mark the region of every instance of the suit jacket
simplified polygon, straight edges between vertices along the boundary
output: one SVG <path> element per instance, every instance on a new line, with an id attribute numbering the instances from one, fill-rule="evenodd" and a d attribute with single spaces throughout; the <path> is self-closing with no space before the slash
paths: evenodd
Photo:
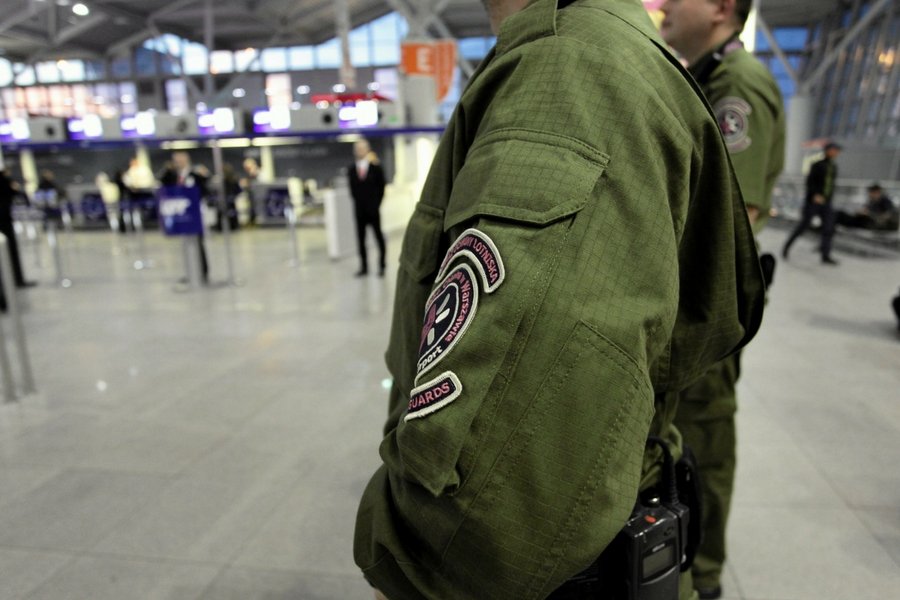
<path id="1" fill-rule="evenodd" d="M 379 208 L 383 198 L 386 183 L 383 169 L 379 164 L 370 163 L 365 178 L 360 180 L 355 162 L 348 167 L 348 175 L 350 190 L 354 201 L 357 217 L 368 219 L 377 217 Z"/>
<path id="2" fill-rule="evenodd" d="M 806 182 L 806 202 L 812 202 L 813 195 L 818 194 L 825 195 L 825 190 L 828 171 L 830 166 L 832 170 L 832 186 L 831 193 L 826 196 L 825 200 L 829 203 L 831 202 L 835 184 L 838 176 L 837 166 L 827 157 L 813 164 L 807 177 Z"/>

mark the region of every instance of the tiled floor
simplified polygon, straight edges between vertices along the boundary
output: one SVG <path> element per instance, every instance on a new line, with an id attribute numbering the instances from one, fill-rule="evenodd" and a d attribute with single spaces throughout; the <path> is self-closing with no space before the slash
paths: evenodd
<path id="1" fill-rule="evenodd" d="M 354 280 L 355 261 L 328 261 L 321 230 L 302 229 L 300 267 L 288 267 L 291 250 L 284 230 L 244 230 L 235 237 L 239 284 L 186 292 L 177 289 L 181 256 L 179 242 L 147 235 L 151 270 L 133 270 L 136 247 L 130 239 L 99 231 L 63 237 L 72 289 L 51 285 L 50 255 L 25 242 L 26 268 L 42 285 L 22 293 L 39 393 L 0 407 L 0 599 L 366 599 L 372 597 L 351 561 L 351 538 L 357 498 L 378 460 L 376 450 L 385 407 L 383 353 L 389 322 L 394 277 Z M 739 414 L 740 463 L 731 531 L 731 557 L 725 579 L 726 598 L 754 600 L 871 600 L 897 597 L 900 579 L 900 342 L 887 303 L 900 285 L 900 261 L 844 257 L 840 268 L 822 268 L 805 239 L 779 269 L 763 331 L 745 355 Z M 208 240 L 214 280 L 224 280 L 224 251 L 220 237 Z M 784 233 L 771 230 L 762 239 L 775 249 Z M 390 238 L 392 264 L 396 263 L 399 237 Z"/>

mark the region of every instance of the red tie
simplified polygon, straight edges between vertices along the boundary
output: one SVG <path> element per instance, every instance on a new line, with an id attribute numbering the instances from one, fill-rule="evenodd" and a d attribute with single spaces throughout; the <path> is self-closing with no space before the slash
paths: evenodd
<path id="1" fill-rule="evenodd" d="M 363 166 L 358 166 L 358 176 L 360 180 L 366 179 L 365 178 L 366 173 L 363 167 Z"/>

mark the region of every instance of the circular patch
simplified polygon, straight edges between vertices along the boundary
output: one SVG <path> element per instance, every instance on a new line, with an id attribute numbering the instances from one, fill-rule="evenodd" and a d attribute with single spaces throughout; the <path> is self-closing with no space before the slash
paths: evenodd
<path id="1" fill-rule="evenodd" d="M 752 112 L 752 108 L 745 100 L 735 97 L 727 97 L 717 103 L 714 109 L 717 121 L 727 147 L 732 154 L 750 148 L 752 141 L 749 137 L 749 117 Z"/>
<path id="2" fill-rule="evenodd" d="M 464 264 L 452 270 L 432 294 L 426 305 L 425 321 L 422 330 L 416 372 L 420 375 L 431 369 L 443 359 L 462 337 L 474 317 L 477 308 L 478 290 L 476 278 L 470 267 Z"/>

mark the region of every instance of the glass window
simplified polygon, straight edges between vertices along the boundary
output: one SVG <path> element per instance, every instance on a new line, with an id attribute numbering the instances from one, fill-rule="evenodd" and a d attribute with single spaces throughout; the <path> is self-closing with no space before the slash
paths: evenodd
<path id="1" fill-rule="evenodd" d="M 289 107 L 293 99 L 291 76 L 286 73 L 279 74 L 267 75 L 266 80 L 265 95 L 266 95 L 269 108 Z"/>
<path id="2" fill-rule="evenodd" d="M 184 54 L 182 58 L 182 65 L 186 74 L 195 75 L 201 75 L 207 73 L 207 67 L 208 53 L 206 47 L 201 44 L 195 43 L 186 43 L 184 50 Z"/>
<path id="3" fill-rule="evenodd" d="M 137 92 L 137 87 L 135 83 L 131 82 L 125 82 L 118 85 L 120 108 L 121 115 L 132 115 L 136 113 L 138 109 Z"/>
<path id="4" fill-rule="evenodd" d="M 13 74 L 12 65 L 8 60 L 0 58 L 0 87 L 4 87 L 8 86 L 12 84 L 14 79 Z"/>
<path id="5" fill-rule="evenodd" d="M 262 51 L 261 58 L 261 62 L 262 70 L 266 72 L 282 72 L 288 69 L 287 53 L 285 48 L 268 48 Z"/>
<path id="6" fill-rule="evenodd" d="M 489 38 L 476 37 L 474 38 L 468 38 L 460 39 L 458 43 L 459 52 L 462 57 L 471 60 L 480 60 L 484 58 L 490 49 Z"/>
<path id="7" fill-rule="evenodd" d="M 319 68 L 338 68 L 341 63 L 340 47 L 337 38 L 316 46 L 316 66 Z"/>
<path id="8" fill-rule="evenodd" d="M 85 80 L 85 66 L 83 60 L 62 60 L 57 63 L 62 76 L 62 81 L 69 82 L 79 82 Z"/>
<path id="9" fill-rule="evenodd" d="M 315 61 L 314 48 L 311 46 L 298 46 L 289 48 L 288 52 L 290 69 L 295 70 L 311 70 L 315 68 Z"/>
<path id="10" fill-rule="evenodd" d="M 227 73 L 231 73 L 234 69 L 234 54 L 229 51 L 213 51 L 210 56 L 210 70 L 212 74 Z"/>
<path id="11" fill-rule="evenodd" d="M 42 86 L 27 87 L 25 91 L 27 107 L 30 114 L 45 114 L 47 110 L 48 104 L 47 89 Z"/>
<path id="12" fill-rule="evenodd" d="M 130 56 L 127 56 L 110 59 L 110 72 L 112 77 L 120 79 L 127 78 L 132 76 L 131 60 Z"/>
<path id="13" fill-rule="evenodd" d="M 408 29 L 404 19 L 394 12 L 385 15 L 373 21 L 369 24 L 372 40 L 375 42 L 392 42 L 398 44 Z"/>
<path id="14" fill-rule="evenodd" d="M 167 107 L 169 112 L 174 115 L 183 114 L 189 110 L 187 89 L 184 81 L 180 79 L 170 79 L 165 82 L 165 88 Z"/>
<path id="15" fill-rule="evenodd" d="M 358 67 L 371 66 L 371 46 L 368 26 L 362 26 L 351 31 L 349 36 L 350 50 L 350 58 L 353 65 Z"/>
<path id="16" fill-rule="evenodd" d="M 135 58 L 135 65 L 136 75 L 139 77 L 149 77 L 156 74 L 156 53 L 144 47 L 136 49 L 134 56 Z"/>
<path id="17" fill-rule="evenodd" d="M 105 65 L 103 60 L 99 60 L 84 61 L 85 77 L 83 79 L 93 81 L 105 78 Z"/>
<path id="18" fill-rule="evenodd" d="M 15 77 L 15 85 L 20 86 L 25 86 L 34 85 L 36 81 L 34 69 L 30 66 L 26 66 L 16 70 L 19 71 Z"/>
<path id="19" fill-rule="evenodd" d="M 248 70 L 255 71 L 260 71 L 259 67 L 258 52 L 252 48 L 248 48 L 243 50 L 235 52 L 235 70 L 239 72 Z"/>
<path id="20" fill-rule="evenodd" d="M 60 81 L 60 76 L 59 69 L 55 61 L 49 61 L 47 62 L 41 62 L 36 64 L 36 72 L 38 83 L 56 83 Z"/>

